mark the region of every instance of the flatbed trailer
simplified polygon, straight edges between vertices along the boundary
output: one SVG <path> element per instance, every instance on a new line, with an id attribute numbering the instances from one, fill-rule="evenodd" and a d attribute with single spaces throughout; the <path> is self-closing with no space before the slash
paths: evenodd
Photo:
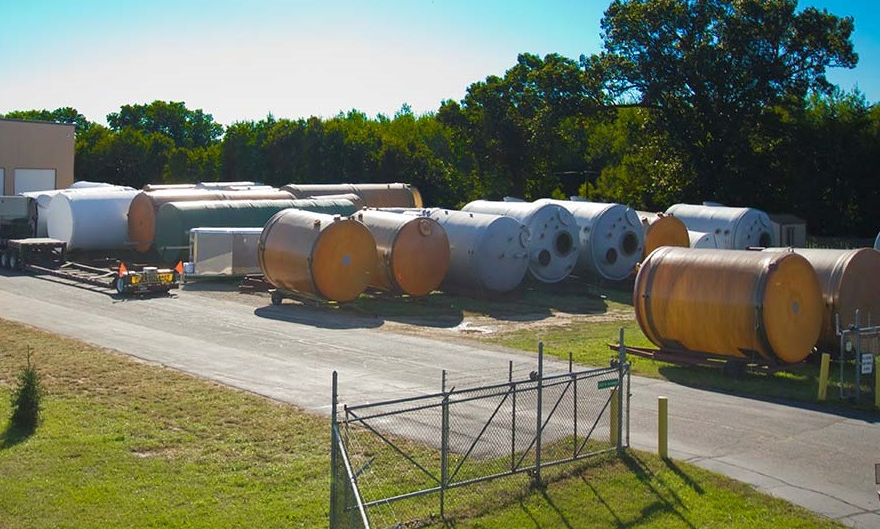
<path id="1" fill-rule="evenodd" d="M 724 374 L 735 377 L 748 373 L 772 374 L 785 371 L 793 371 L 806 365 L 802 362 L 797 364 L 780 364 L 770 363 L 763 359 L 725 356 L 702 352 L 697 352 L 679 349 L 662 349 L 625 345 L 626 354 L 677 365 L 688 366 L 697 366 L 721 369 Z M 608 343 L 609 349 L 619 352 L 620 344 Z"/>
<path id="2" fill-rule="evenodd" d="M 166 293 L 173 289 L 179 288 L 179 271 L 154 267 L 128 267 L 123 263 L 107 267 L 99 267 L 67 260 L 67 242 L 46 238 L 0 240 L 0 267 L 23 272 L 27 271 L 40 275 L 49 275 L 91 285 L 113 289 L 120 295 L 128 295 L 154 293 Z"/>

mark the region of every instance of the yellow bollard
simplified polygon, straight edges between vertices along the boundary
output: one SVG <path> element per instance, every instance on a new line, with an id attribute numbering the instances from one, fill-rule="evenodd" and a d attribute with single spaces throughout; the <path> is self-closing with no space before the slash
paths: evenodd
<path id="1" fill-rule="evenodd" d="M 668 401 L 667 397 L 661 396 L 658 399 L 658 454 L 661 458 L 666 459 L 668 458 Z"/>
<path id="2" fill-rule="evenodd" d="M 611 393 L 610 400 L 610 441 L 613 446 L 618 446 L 618 406 L 619 406 L 617 393 L 618 389 L 616 386 Z"/>
<path id="3" fill-rule="evenodd" d="M 877 361 L 878 357 L 875 356 L 874 362 L 875 382 L 875 407 L 880 409 L 880 369 L 878 369 L 878 365 Z"/>
<path id="4" fill-rule="evenodd" d="M 819 383 L 817 400 L 821 402 L 825 401 L 827 397 L 827 389 L 829 374 L 830 358 L 830 354 L 824 352 L 821 357 L 821 361 L 819 379 Z"/>

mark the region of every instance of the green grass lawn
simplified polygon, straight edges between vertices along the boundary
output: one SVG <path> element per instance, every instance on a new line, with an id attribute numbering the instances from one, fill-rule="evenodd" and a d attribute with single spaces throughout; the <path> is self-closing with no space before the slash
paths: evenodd
<path id="1" fill-rule="evenodd" d="M 30 436 L 7 427 L 11 400 L 0 397 L 0 525 L 3 529 L 136 527 L 141 528 L 326 527 L 328 522 L 329 420 L 277 402 L 0 319 L 0 393 L 8 396 L 30 350 L 46 390 L 42 425 Z M 603 458 L 551 481 L 546 489 L 518 494 L 485 494 L 454 520 L 434 523 L 440 527 L 645 527 L 843 527 L 781 501 L 758 494 L 748 487 L 684 464 L 665 461 L 633 451 L 625 459 Z"/>

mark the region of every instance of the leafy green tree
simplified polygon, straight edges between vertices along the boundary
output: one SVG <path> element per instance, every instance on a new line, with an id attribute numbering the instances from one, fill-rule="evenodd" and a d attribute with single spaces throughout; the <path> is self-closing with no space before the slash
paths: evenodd
<path id="1" fill-rule="evenodd" d="M 8 113 L 2 117 L 13 119 L 43 121 L 71 124 L 76 125 L 76 130 L 78 134 L 88 131 L 94 124 L 74 108 L 70 107 L 62 107 L 52 111 L 46 110 L 36 110 L 14 111 Z"/>
<path id="2" fill-rule="evenodd" d="M 223 133 L 223 127 L 213 121 L 213 117 L 209 114 L 204 113 L 201 109 L 191 110 L 186 107 L 184 102 L 166 102 L 157 100 L 147 105 L 125 105 L 121 107 L 119 112 L 112 113 L 107 116 L 107 121 L 111 129 L 119 131 L 125 128 L 131 128 L 146 133 L 158 133 L 170 138 L 176 147 L 195 148 L 205 148 L 218 141 Z"/>
<path id="3" fill-rule="evenodd" d="M 824 75 L 827 67 L 854 67 L 858 59 L 850 39 L 854 26 L 853 18 L 841 18 L 812 7 L 797 11 L 797 0 L 613 0 L 601 22 L 606 53 L 590 61 L 605 74 L 608 88 L 618 99 L 657 110 L 660 125 L 667 129 L 671 145 L 681 154 L 686 170 L 693 173 L 693 181 L 683 189 L 682 199 L 695 200 L 710 198 L 733 202 L 754 201 L 769 175 L 742 172 L 740 162 L 752 152 L 749 140 L 754 125 L 764 110 L 778 105 L 799 107 L 810 90 L 827 92 L 831 87 Z"/>

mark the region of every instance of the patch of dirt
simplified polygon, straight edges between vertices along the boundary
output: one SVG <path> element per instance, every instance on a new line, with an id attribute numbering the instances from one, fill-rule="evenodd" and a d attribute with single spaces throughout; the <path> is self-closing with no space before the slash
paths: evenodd
<path id="1" fill-rule="evenodd" d="M 536 288 L 525 289 L 513 294 L 487 299 L 476 299 L 439 294 L 421 298 L 409 298 L 378 293 L 349 304 L 331 304 L 305 299 L 285 299 L 279 310 L 291 310 L 320 312 L 321 318 L 339 318 L 353 323 L 365 317 L 374 322 L 378 319 L 382 321 L 378 329 L 393 333 L 416 335 L 452 341 L 472 339 L 481 336 L 519 331 L 633 320 L 633 309 L 619 303 L 610 308 L 604 296 L 577 286 L 570 288 L 542 285 Z M 188 283 L 179 291 L 179 295 L 198 295 L 235 303 L 240 303 L 256 308 L 271 306 L 271 297 L 268 292 L 256 291 L 240 292 L 237 282 L 226 280 Z"/>

